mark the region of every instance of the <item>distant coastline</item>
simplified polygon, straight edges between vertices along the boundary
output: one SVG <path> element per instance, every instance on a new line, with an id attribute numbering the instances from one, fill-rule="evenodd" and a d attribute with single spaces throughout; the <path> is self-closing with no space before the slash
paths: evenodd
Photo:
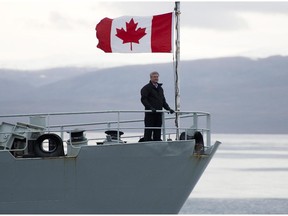
<path id="1" fill-rule="evenodd" d="M 182 61 L 180 71 L 180 84 L 181 110 L 208 111 L 212 116 L 212 132 L 216 133 L 285 134 L 288 130 L 288 99 L 288 78 L 287 74 L 288 62 L 288 56 L 272 56 L 267 58 L 255 59 L 240 57 L 233 57 Z M 164 83 L 166 99 L 174 107 L 174 80 L 172 63 L 163 63 L 161 64 L 133 65 L 105 69 L 64 67 L 37 71 L 24 71 L 0 69 L 0 91 L 1 105 L 0 114 L 6 114 L 40 112 L 77 111 L 117 109 L 142 110 L 142 106 L 139 99 L 140 95 L 139 91 L 141 86 L 148 82 L 149 71 L 156 70 L 160 72 L 160 82 Z"/>

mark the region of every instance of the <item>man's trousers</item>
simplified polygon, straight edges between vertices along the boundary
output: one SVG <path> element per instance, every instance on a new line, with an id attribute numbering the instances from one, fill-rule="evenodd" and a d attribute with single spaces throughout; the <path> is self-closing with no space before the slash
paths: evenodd
<path id="1" fill-rule="evenodd" d="M 145 128 L 144 133 L 144 140 L 147 141 L 153 141 L 151 140 L 157 141 L 161 141 L 161 128 L 160 128 L 162 125 L 162 113 L 145 113 L 145 120 L 144 118 L 145 127 L 154 127 L 159 127 L 159 129 L 147 129 Z"/>

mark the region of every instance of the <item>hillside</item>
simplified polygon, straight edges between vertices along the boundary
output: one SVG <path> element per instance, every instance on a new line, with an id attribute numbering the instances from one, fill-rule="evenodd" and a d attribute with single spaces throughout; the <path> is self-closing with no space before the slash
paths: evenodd
<path id="1" fill-rule="evenodd" d="M 182 61 L 180 71 L 181 110 L 209 111 L 212 115 L 212 124 L 213 132 L 224 133 L 287 133 L 288 109 L 288 76 L 287 72 L 288 64 L 288 57 L 276 56 L 267 58 L 255 60 L 239 57 Z M 119 67 L 101 70 L 84 68 L 64 68 L 34 72 L 28 71 L 14 71 L 8 74 L 6 70 L 0 70 L 0 87 L 1 105 L 0 114 L 41 112 L 103 110 L 128 109 L 142 110 L 143 108 L 140 102 L 140 88 L 149 81 L 149 73 L 156 69 L 160 74 L 160 80 L 163 84 L 167 100 L 171 107 L 174 107 L 174 77 L 172 64 L 159 64 L 157 65 L 140 65 Z"/>

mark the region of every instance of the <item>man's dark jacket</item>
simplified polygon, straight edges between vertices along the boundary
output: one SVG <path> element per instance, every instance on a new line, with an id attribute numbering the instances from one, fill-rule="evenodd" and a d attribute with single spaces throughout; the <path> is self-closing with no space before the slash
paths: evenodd
<path id="1" fill-rule="evenodd" d="M 170 110 L 170 108 L 166 101 L 164 94 L 163 88 L 161 83 L 158 83 L 158 87 L 157 88 L 153 85 L 151 81 L 141 89 L 141 101 L 145 108 L 145 110 L 152 110 L 153 108 L 157 110 L 162 110 L 162 108 L 167 109 L 165 110 Z"/>

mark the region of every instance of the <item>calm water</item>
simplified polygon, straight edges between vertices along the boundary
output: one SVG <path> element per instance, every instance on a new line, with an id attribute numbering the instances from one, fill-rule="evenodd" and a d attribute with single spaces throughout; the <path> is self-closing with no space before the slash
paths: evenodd
<path id="1" fill-rule="evenodd" d="M 180 214 L 254 214 L 288 214 L 288 135 L 262 135 L 224 134 L 213 134 L 212 139 L 221 141 L 222 143 L 187 201 L 181 210 Z"/>

